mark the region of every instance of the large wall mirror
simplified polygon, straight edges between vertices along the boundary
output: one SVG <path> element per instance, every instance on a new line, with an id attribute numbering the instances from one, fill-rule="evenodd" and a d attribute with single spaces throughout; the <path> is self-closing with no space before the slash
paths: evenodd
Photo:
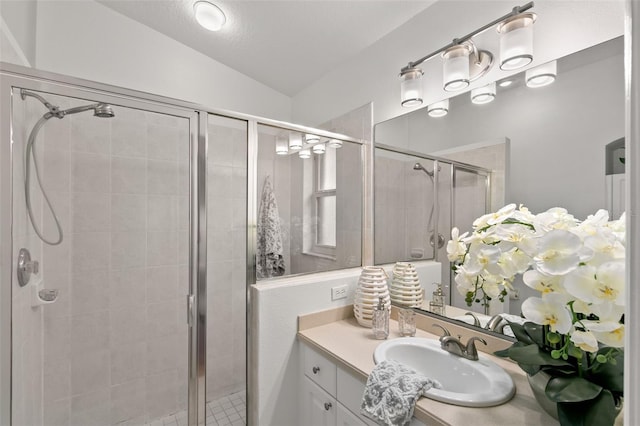
<path id="1" fill-rule="evenodd" d="M 448 114 L 439 118 L 428 116 L 426 107 L 375 125 L 375 184 L 375 261 L 379 264 L 403 260 L 435 259 L 442 262 L 442 283 L 450 285 L 450 268 L 445 248 L 429 250 L 434 244 L 434 231 L 449 240 L 451 227 L 456 226 L 463 232 L 471 229 L 472 220 L 487 211 L 492 211 L 507 203 L 525 204 L 535 214 L 553 207 L 564 207 L 578 219 L 582 219 L 602 208 L 609 210 L 611 219 L 617 219 L 624 209 L 624 146 L 624 79 L 623 38 L 619 37 L 557 59 L 557 79 L 548 86 L 532 88 L 525 85 L 525 72 L 496 81 L 496 96 L 492 102 L 480 105 L 472 103 L 469 92 L 450 98 Z M 447 301 L 462 310 L 451 309 L 457 319 L 466 310 L 478 312 L 478 307 L 468 308 L 453 284 L 449 286 Z M 506 313 L 519 316 L 521 301 L 535 293 L 523 285 L 518 285 L 519 299 L 508 300 L 503 307 Z M 401 222 L 412 232 L 383 235 L 389 224 Z M 390 173 L 389 163 L 402 166 L 403 176 L 392 181 L 384 178 Z M 434 191 L 437 195 L 437 218 L 430 214 Z M 489 199 L 483 203 L 481 188 L 488 182 Z M 390 250 L 388 240 L 393 238 L 397 251 Z M 423 165 L 428 173 L 421 173 L 417 164 Z M 428 295 L 431 283 L 423 283 Z M 483 175 L 482 170 L 488 170 L 487 181 Z M 434 171 L 439 184 L 434 186 Z"/>
<path id="2" fill-rule="evenodd" d="M 315 135 L 273 126 L 258 125 L 257 214 L 256 275 L 257 281 L 288 275 L 325 271 L 360 266 L 362 262 L 362 144 Z"/>

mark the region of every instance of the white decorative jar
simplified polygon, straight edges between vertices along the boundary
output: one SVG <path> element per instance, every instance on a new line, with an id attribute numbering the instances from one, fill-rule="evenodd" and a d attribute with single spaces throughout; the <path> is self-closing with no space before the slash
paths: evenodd
<path id="1" fill-rule="evenodd" d="M 383 268 L 370 266 L 367 266 L 362 269 L 355 294 L 354 307 L 354 315 L 359 324 L 366 327 L 371 327 L 374 307 L 378 305 L 379 300 L 382 296 L 385 307 L 389 310 L 391 302 L 388 285 L 388 278 L 386 273 Z"/>
<path id="2" fill-rule="evenodd" d="M 391 300 L 395 303 L 407 307 L 421 307 L 424 299 L 424 292 L 421 286 L 417 271 L 414 265 L 408 262 L 398 262 L 394 265 L 393 272 L 393 277 L 389 289 Z"/>

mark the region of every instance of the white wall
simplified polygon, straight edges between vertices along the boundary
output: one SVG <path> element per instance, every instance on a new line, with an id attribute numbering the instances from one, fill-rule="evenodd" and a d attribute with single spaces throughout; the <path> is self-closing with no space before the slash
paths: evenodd
<path id="1" fill-rule="evenodd" d="M 56 1 L 38 1 L 36 68 L 81 78 L 189 101 L 212 107 L 290 121 L 291 115 L 291 102 L 290 98 L 190 48 L 91 0 L 77 1 Z"/>
<path id="2" fill-rule="evenodd" d="M 35 0 L 4 0 L 0 2 L 0 13 L 2 21 L 0 26 L 0 30 L 3 43 L 0 52 L 0 60 L 7 62 L 28 66 L 35 62 L 36 50 L 36 16 L 37 4 Z"/>
<path id="3" fill-rule="evenodd" d="M 320 79 L 293 97 L 293 121 L 310 125 L 322 122 L 338 113 L 349 110 L 370 101 L 375 103 L 374 124 L 406 112 L 400 105 L 400 99 L 398 75 L 401 67 L 451 42 L 454 37 L 463 35 L 509 12 L 514 4 L 508 1 L 438 1 L 411 20 Z M 534 48 L 536 57 L 533 65 L 540 64 L 623 34 L 624 26 L 624 2 L 620 0 L 594 0 L 580 1 L 536 0 L 534 10 L 539 16 L 536 23 Z M 425 62 L 425 105 L 447 97 L 441 89 L 441 64 L 437 59 Z M 474 86 L 479 86 L 509 75 L 495 67 L 488 75 L 476 82 Z M 488 31 L 482 35 L 483 43 L 479 46 L 496 45 L 498 38 L 494 31 Z"/>

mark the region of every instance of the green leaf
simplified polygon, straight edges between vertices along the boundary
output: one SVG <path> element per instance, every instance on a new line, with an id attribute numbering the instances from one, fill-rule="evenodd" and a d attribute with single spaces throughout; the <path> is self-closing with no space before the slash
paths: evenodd
<path id="1" fill-rule="evenodd" d="M 512 346 L 509 350 L 509 357 L 520 364 L 537 365 L 545 365 L 560 366 L 571 365 L 565 361 L 552 358 L 550 354 L 542 350 L 534 343 L 524 346 Z"/>
<path id="2" fill-rule="evenodd" d="M 523 326 L 526 332 L 535 343 L 540 347 L 544 347 L 545 341 L 544 326 L 530 322 L 524 322 Z"/>
<path id="3" fill-rule="evenodd" d="M 602 387 L 580 377 L 574 376 L 572 377 L 552 377 L 547 384 L 545 391 L 548 398 L 555 402 L 579 402 L 593 399 L 601 393 Z"/>
<path id="4" fill-rule="evenodd" d="M 533 365 L 518 363 L 519 367 L 526 373 L 530 375 L 534 375 L 538 373 L 541 369 L 540 365 Z"/>
<path id="5" fill-rule="evenodd" d="M 528 345 L 529 344 L 535 343 L 527 333 L 524 328 L 523 325 L 507 321 L 509 324 L 517 340 L 520 342 Z"/>
<path id="6" fill-rule="evenodd" d="M 607 364 L 602 364 L 588 373 L 587 378 L 608 390 L 615 392 L 623 392 L 624 388 L 624 352 L 621 351 L 613 360 L 618 361 L 614 365 L 610 360 Z M 601 351 L 604 349 L 609 350 L 604 347 Z"/>
<path id="7" fill-rule="evenodd" d="M 578 403 L 558 403 L 558 414 L 561 425 L 601 426 L 604 425 L 613 425 L 618 412 L 616 409 L 613 397 L 610 392 L 604 390 L 594 399 L 585 401 Z"/>

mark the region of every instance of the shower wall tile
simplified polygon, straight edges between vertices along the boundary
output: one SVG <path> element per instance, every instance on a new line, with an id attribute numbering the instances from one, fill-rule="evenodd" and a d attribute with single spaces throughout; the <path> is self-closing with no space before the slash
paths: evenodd
<path id="1" fill-rule="evenodd" d="M 97 391 L 83 394 L 78 396 L 74 396 L 71 400 L 70 417 L 70 426 L 108 426 L 110 423 L 110 394 L 108 388 Z"/>
<path id="2" fill-rule="evenodd" d="M 111 269 L 109 292 L 109 306 L 111 310 L 132 306 L 143 306 L 146 302 L 146 288 L 145 284 L 146 276 L 146 268 L 140 267 L 133 267 L 135 268 L 117 269 Z"/>
<path id="3" fill-rule="evenodd" d="M 110 136 L 111 130 L 111 124 L 110 120 L 87 120 L 85 116 L 70 116 L 70 139 L 71 143 L 70 148 L 73 151 L 77 151 L 108 155 L 111 153 L 111 140 Z"/>
<path id="4" fill-rule="evenodd" d="M 73 192 L 82 192 L 105 193 L 109 193 L 110 167 L 111 158 L 107 155 L 81 152 L 72 152 L 71 157 L 71 173 L 72 177 L 71 188 Z"/>
<path id="5" fill-rule="evenodd" d="M 82 272 L 108 268 L 109 266 L 109 259 L 110 237 L 109 233 L 103 232 L 93 232 L 91 233 L 79 233 L 71 234 L 71 257 L 70 259 L 72 272 Z"/>
<path id="6" fill-rule="evenodd" d="M 151 266 L 170 265 L 177 265 L 177 231 L 172 232 L 147 232 L 147 265 Z"/>
<path id="7" fill-rule="evenodd" d="M 73 274 L 71 284 L 71 297 L 72 315 L 80 315 L 108 309 L 109 279 L 108 269 Z"/>
<path id="8" fill-rule="evenodd" d="M 107 389 L 109 384 L 109 356 L 110 354 L 108 350 L 100 350 L 83 353 L 73 353 L 71 357 L 71 391 L 72 395 L 78 395 L 87 393 Z"/>
<path id="9" fill-rule="evenodd" d="M 146 330 L 146 314 L 145 309 L 137 306 L 112 309 L 109 334 L 111 341 L 111 347 L 116 347 L 120 345 L 137 343 L 145 340 Z"/>
<path id="10" fill-rule="evenodd" d="M 46 184 L 47 191 L 70 192 L 70 169 L 71 155 L 69 151 L 61 150 L 45 150 L 42 163 L 43 167 L 42 179 Z M 32 188 L 36 188 L 37 184 L 35 180 L 31 182 Z"/>
<path id="11" fill-rule="evenodd" d="M 146 268 L 146 285 L 147 303 L 155 303 L 163 301 L 175 300 L 178 296 L 178 266 L 158 266 L 160 267 Z"/>
<path id="12" fill-rule="evenodd" d="M 145 365 L 147 346 L 146 342 L 143 341 L 135 343 L 129 343 L 118 345 L 113 345 L 110 354 L 110 384 L 114 385 L 145 377 L 146 372 Z"/>
<path id="13" fill-rule="evenodd" d="M 147 196 L 147 203 L 148 207 L 147 216 L 147 222 L 148 230 L 153 231 L 158 231 L 177 230 L 177 209 L 178 211 L 177 198 L 174 196 Z"/>
<path id="14" fill-rule="evenodd" d="M 177 371 L 173 370 L 147 376 L 145 381 L 146 391 L 146 400 L 147 420 L 151 420 L 159 418 L 176 411 L 177 405 L 177 388 L 178 382 Z"/>
<path id="15" fill-rule="evenodd" d="M 121 231 L 144 231 L 147 227 L 147 199 L 144 195 L 124 194 L 112 194 L 110 198 L 111 206 L 111 216 L 110 218 L 112 230 L 116 232 Z"/>
<path id="16" fill-rule="evenodd" d="M 131 232 L 113 232 L 111 235 L 111 267 L 117 269 L 130 268 L 144 266 L 147 258 L 147 249 L 146 232 L 142 231 L 133 231 Z"/>
<path id="17" fill-rule="evenodd" d="M 144 417 L 145 397 L 145 383 L 144 379 L 138 379 L 110 387 L 111 413 L 110 424 L 115 425 L 132 419 Z"/>
<path id="18" fill-rule="evenodd" d="M 43 409 L 43 418 L 47 420 L 45 424 L 60 426 L 68 426 L 70 421 L 70 398 L 67 399 L 59 400 L 54 402 L 48 401 L 50 402 L 45 401 Z"/>
<path id="19" fill-rule="evenodd" d="M 176 370 L 178 355 L 176 333 L 155 338 L 149 338 L 147 341 L 146 370 L 148 374 L 153 374 Z"/>
<path id="20" fill-rule="evenodd" d="M 164 126 L 149 124 L 147 132 L 147 158 L 157 160 L 163 160 L 176 161 L 178 153 L 178 144 L 180 140 L 178 137 L 180 131 L 175 127 Z"/>
<path id="21" fill-rule="evenodd" d="M 147 306 L 146 319 L 146 337 L 148 341 L 157 337 L 174 335 L 177 331 L 177 306 L 174 300 L 170 301 L 150 304 Z"/>
<path id="22" fill-rule="evenodd" d="M 111 189 L 112 193 L 146 194 L 147 188 L 147 162 L 145 159 L 118 157 L 112 157 L 111 162 Z"/>
<path id="23" fill-rule="evenodd" d="M 145 121 L 136 121 L 116 120 L 112 122 L 112 129 L 111 152 L 112 156 L 146 158 L 147 150 L 147 131 Z"/>
<path id="24" fill-rule="evenodd" d="M 109 349 L 109 311 L 100 311 L 95 313 L 73 316 L 71 319 L 71 355 L 81 355 L 87 352 Z"/>
<path id="25" fill-rule="evenodd" d="M 147 160 L 147 182 L 148 194 L 177 195 L 178 193 L 178 166 L 177 162 L 173 161 Z"/>

